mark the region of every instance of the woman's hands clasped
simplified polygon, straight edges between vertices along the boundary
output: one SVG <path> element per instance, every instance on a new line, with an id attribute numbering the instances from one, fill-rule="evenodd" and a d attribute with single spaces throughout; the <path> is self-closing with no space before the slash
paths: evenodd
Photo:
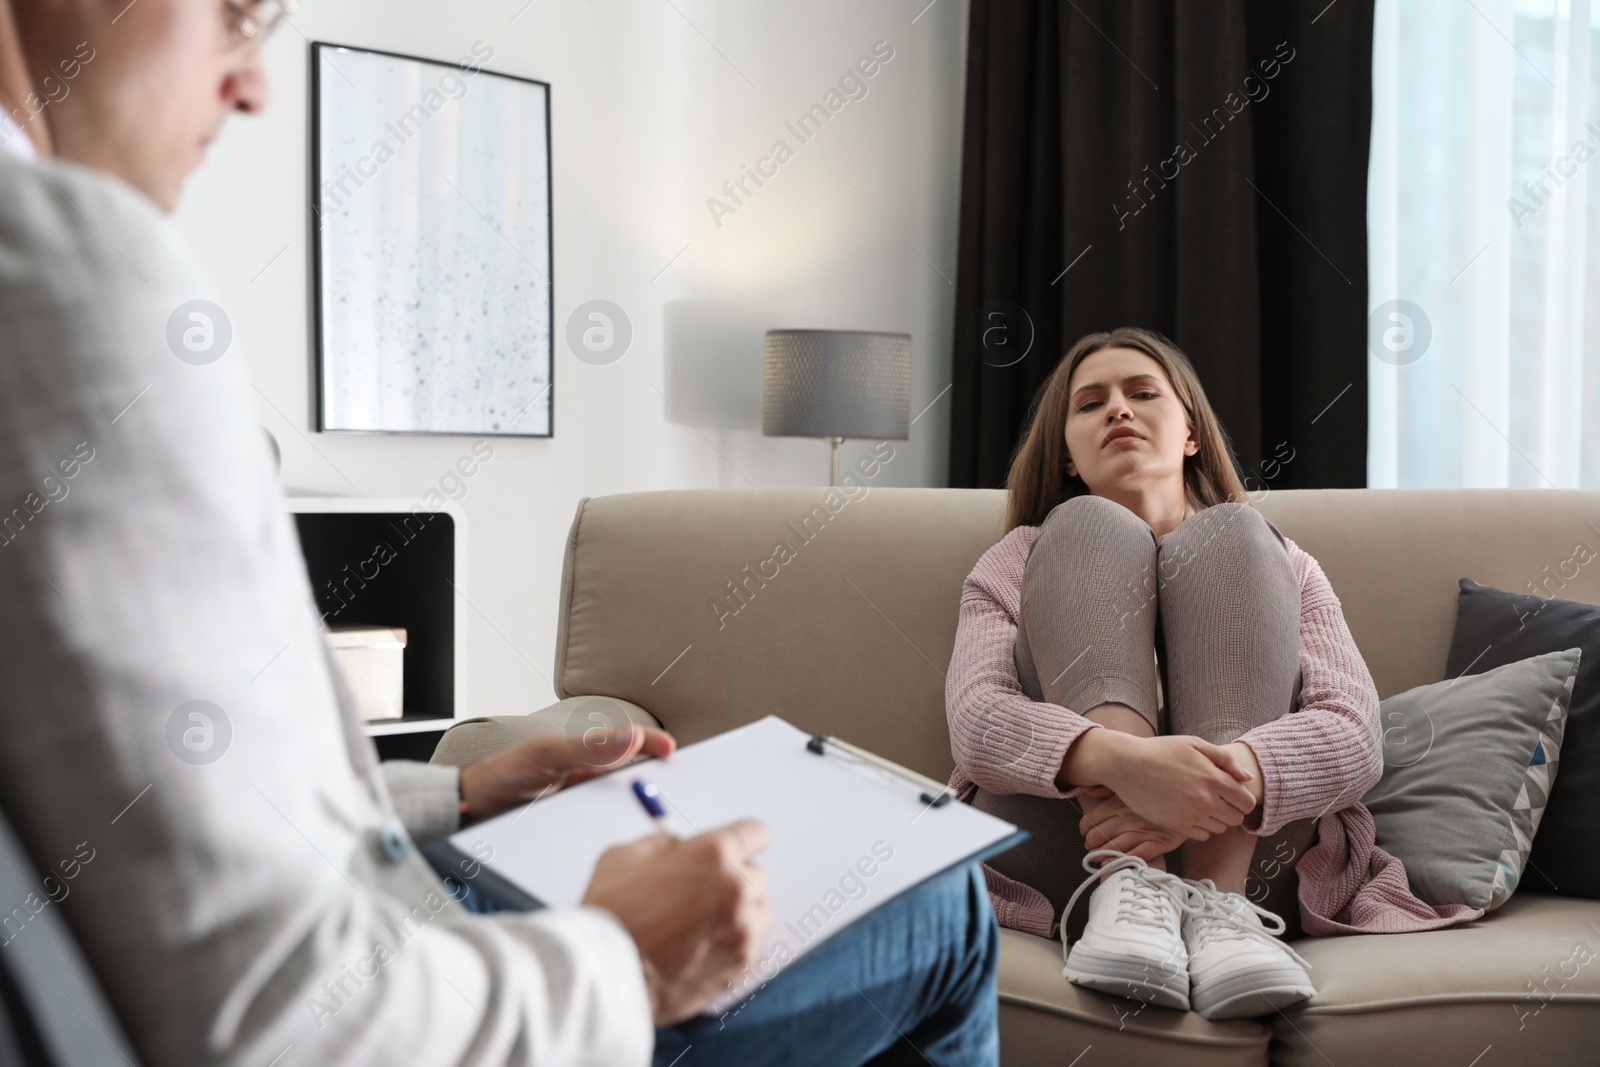
<path id="1" fill-rule="evenodd" d="M 1140 738 L 1122 734 L 1135 744 L 1127 746 L 1123 764 L 1106 784 L 1134 811 L 1157 824 L 1180 832 L 1190 839 L 1206 841 L 1211 835 L 1241 824 L 1257 802 L 1244 783 L 1252 777 L 1226 750 L 1197 737 L 1180 735 Z"/>
<path id="2" fill-rule="evenodd" d="M 1095 821 L 1119 833 L 1142 834 L 1132 844 L 1162 843 L 1172 832 L 1199 842 L 1240 824 L 1257 804 L 1257 794 L 1245 784 L 1256 777 L 1230 749 L 1187 735 L 1143 737 L 1104 728 L 1085 731 L 1069 749 L 1058 784 L 1065 786 L 1103 787 L 1088 794 L 1103 801 L 1113 794 L 1122 808 L 1103 811 Z M 1088 842 L 1092 847 L 1119 847 L 1108 840 L 1104 846 Z"/>

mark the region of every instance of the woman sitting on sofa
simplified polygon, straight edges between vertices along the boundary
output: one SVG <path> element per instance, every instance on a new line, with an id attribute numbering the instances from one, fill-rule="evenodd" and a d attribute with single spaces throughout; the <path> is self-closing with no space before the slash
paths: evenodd
<path id="1" fill-rule="evenodd" d="M 1382 775 L 1378 693 L 1318 562 L 1249 506 L 1230 446 L 1189 361 L 1174 344 L 1150 330 L 1124 328 L 1079 339 L 1038 392 L 1028 430 L 1008 473 L 1007 535 L 984 555 L 966 580 L 946 694 L 957 789 L 964 800 L 1031 831 L 1034 837 L 985 868 L 1000 923 L 1043 936 L 1075 934 L 1064 975 L 1076 984 L 1217 1019 L 1263 1014 L 1315 992 L 1300 959 L 1276 934 L 1366 932 L 1436 928 L 1472 917 L 1456 907 L 1434 909 L 1411 895 L 1401 863 L 1375 848 L 1373 819 L 1358 800 Z M 1070 905 L 1097 880 L 1084 920 Z"/>

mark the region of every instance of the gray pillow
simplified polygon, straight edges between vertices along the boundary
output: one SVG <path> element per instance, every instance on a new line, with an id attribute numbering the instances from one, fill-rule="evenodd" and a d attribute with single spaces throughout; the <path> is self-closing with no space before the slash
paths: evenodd
<path id="1" fill-rule="evenodd" d="M 1376 819 L 1378 846 L 1404 862 L 1412 892 L 1434 905 L 1460 903 L 1492 911 L 1511 896 L 1524 868 L 1554 775 L 1581 653 L 1577 648 L 1523 659 L 1480 674 L 1455 678 L 1394 695 L 1380 703 L 1385 768 L 1382 780 L 1361 799 Z"/>

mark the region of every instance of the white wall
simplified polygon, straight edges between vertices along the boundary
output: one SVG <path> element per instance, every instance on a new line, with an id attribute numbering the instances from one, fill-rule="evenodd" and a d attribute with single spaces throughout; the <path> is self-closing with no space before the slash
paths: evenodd
<path id="1" fill-rule="evenodd" d="M 552 82 L 554 229 L 555 436 L 551 439 L 491 438 L 496 457 L 468 483 L 471 714 L 521 714 L 549 703 L 562 549 L 576 504 L 582 497 L 653 489 L 820 484 L 826 480 L 826 444 L 760 435 L 761 341 L 765 329 L 786 326 L 904 331 L 913 334 L 913 416 L 949 385 L 967 0 L 687 0 L 515 0 L 447 4 L 439 0 L 309 2 L 266 46 L 275 99 L 265 116 L 235 118 L 190 186 L 178 220 L 217 275 L 215 299 L 233 318 L 236 347 L 259 391 L 257 416 L 283 446 L 285 486 L 311 493 L 419 499 L 472 444 L 472 437 L 358 436 L 314 433 L 314 356 L 309 338 L 308 39 L 455 61 L 482 39 L 495 50 L 484 68 Z M 631 316 L 635 339 L 623 360 L 600 368 L 577 360 L 563 339 L 568 314 L 595 297 L 615 301 Z M 944 485 L 949 394 L 928 408 L 875 485 Z M 785 129 L 880 40 L 895 54 L 816 139 L 801 147 Z M 782 137 L 796 156 L 718 228 L 705 202 Z M 846 463 L 871 446 L 852 441 L 843 449 Z"/>

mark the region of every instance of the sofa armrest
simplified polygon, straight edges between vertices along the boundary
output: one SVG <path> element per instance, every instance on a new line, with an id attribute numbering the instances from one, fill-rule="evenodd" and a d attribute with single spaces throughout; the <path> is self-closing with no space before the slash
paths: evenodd
<path id="1" fill-rule="evenodd" d="M 430 763 L 464 766 L 535 736 L 552 734 L 580 735 L 592 728 L 622 725 L 626 723 L 659 728 L 661 723 L 643 708 L 622 699 L 602 696 L 574 696 L 530 714 L 471 718 L 454 725 L 444 733 L 431 759 Z"/>

